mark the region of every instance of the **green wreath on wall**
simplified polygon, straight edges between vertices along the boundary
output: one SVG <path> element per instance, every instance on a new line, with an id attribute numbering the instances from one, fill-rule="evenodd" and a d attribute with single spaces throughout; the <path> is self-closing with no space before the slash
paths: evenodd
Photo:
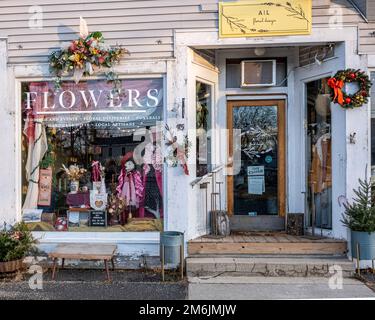
<path id="1" fill-rule="evenodd" d="M 364 71 L 352 69 L 348 69 L 344 70 L 341 70 L 336 73 L 334 77 L 328 79 L 327 83 L 330 88 L 332 101 L 339 104 L 342 107 L 346 109 L 351 109 L 359 107 L 367 103 L 370 96 L 370 89 L 372 85 L 368 75 Z M 358 83 L 359 89 L 353 94 L 347 94 L 343 89 L 346 83 Z"/>

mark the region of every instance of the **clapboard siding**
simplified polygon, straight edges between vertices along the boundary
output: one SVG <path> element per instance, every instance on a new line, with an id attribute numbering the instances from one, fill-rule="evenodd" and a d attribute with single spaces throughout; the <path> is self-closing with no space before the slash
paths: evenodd
<path id="1" fill-rule="evenodd" d="M 130 50 L 131 56 L 125 59 L 156 58 L 169 58 L 174 56 L 173 33 L 176 29 L 211 28 L 218 28 L 217 16 L 218 0 L 186 0 L 182 1 L 172 0 L 109 0 L 86 0 L 74 1 L 70 0 L 58 3 L 53 0 L 1 0 L 0 5 L 0 36 L 8 37 L 9 63 L 31 63 L 46 62 L 49 53 L 61 47 L 62 43 L 77 38 L 78 30 L 79 16 L 83 16 L 87 21 L 91 31 L 102 31 L 109 44 L 121 44 Z M 328 8 L 330 2 L 342 6 L 344 23 L 349 24 L 358 24 L 363 22 L 362 18 L 346 0 L 313 0 L 313 24 L 317 26 L 329 24 L 330 14 Z M 41 6 L 43 10 L 43 29 L 35 30 L 28 28 L 29 8 L 34 5 Z"/>
<path id="2" fill-rule="evenodd" d="M 189 13 L 187 14 L 171 14 L 149 15 L 122 17 L 124 16 L 100 17 L 101 16 L 93 17 L 85 17 L 85 18 L 90 28 L 90 26 L 95 30 L 105 25 L 109 28 L 116 29 L 122 26 L 144 25 L 148 29 L 152 23 L 157 29 L 158 23 L 167 24 L 170 22 L 175 23 L 185 23 L 185 21 L 194 21 L 207 20 L 214 21 L 218 18 L 216 13 L 209 13 L 205 14 L 197 13 Z M 7 29 L 28 29 L 28 20 L 20 21 L 17 26 L 14 25 L 14 21 L 2 22 L 0 24 L 0 30 Z M 76 28 L 77 24 L 77 18 L 68 17 L 63 19 L 58 20 L 60 24 L 67 28 Z M 56 19 L 44 19 L 43 24 L 43 29 L 50 30 L 56 27 Z M 180 24 L 176 27 L 182 27 Z"/>
<path id="3" fill-rule="evenodd" d="M 199 6 L 193 6 L 189 5 L 187 6 L 179 6 L 169 7 L 167 13 L 165 7 L 156 7 L 152 9 L 149 13 L 145 12 L 145 8 L 133 8 L 135 9 L 123 8 L 109 9 L 98 11 L 100 9 L 95 9 L 85 10 L 83 13 L 82 10 L 78 10 L 78 14 L 84 14 L 85 18 L 108 17 L 125 17 L 152 16 L 158 15 L 169 14 L 200 13 L 201 11 Z M 30 17 L 30 13 L 15 13 L 11 15 L 0 12 L 0 22 L 8 22 L 24 20 L 26 21 Z M 67 13 L 60 10 L 50 11 L 46 11 L 44 8 L 44 21 L 60 19 L 62 20 L 67 18 Z M 76 16 L 75 10 L 70 10 L 70 12 Z"/>
<path id="4" fill-rule="evenodd" d="M 375 32 L 374 34 L 375 28 L 375 23 L 361 23 L 359 26 L 359 33 L 360 37 L 359 41 L 360 51 L 362 53 L 367 53 L 374 54 L 375 52 Z"/>

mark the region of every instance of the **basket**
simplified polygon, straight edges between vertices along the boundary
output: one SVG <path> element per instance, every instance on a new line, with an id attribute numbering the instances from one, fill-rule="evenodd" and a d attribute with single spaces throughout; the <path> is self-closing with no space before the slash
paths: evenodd
<path id="1" fill-rule="evenodd" d="M 0 273 L 8 273 L 17 271 L 23 268 L 23 259 L 19 259 L 17 260 L 2 262 L 0 262 Z"/>

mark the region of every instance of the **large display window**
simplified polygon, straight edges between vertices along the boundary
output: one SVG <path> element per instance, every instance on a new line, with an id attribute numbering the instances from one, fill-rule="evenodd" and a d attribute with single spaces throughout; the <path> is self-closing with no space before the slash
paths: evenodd
<path id="1" fill-rule="evenodd" d="M 163 160 L 160 133 L 161 122 L 163 118 L 163 78 L 150 78 L 146 79 L 123 79 L 121 94 L 113 94 L 112 85 L 103 80 L 95 80 L 77 83 L 64 81 L 60 90 L 55 90 L 53 82 L 22 82 L 22 209 L 23 219 L 33 231 L 161 231 L 163 227 Z"/>

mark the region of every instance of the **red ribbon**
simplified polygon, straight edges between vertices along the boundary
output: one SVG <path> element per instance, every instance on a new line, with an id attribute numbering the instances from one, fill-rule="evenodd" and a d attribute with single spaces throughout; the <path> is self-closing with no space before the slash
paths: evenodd
<path id="1" fill-rule="evenodd" d="M 327 82 L 328 86 L 331 87 L 334 91 L 334 97 L 333 101 L 336 102 L 337 102 L 341 105 L 345 104 L 344 103 L 344 97 L 343 93 L 341 89 L 342 89 L 344 85 L 344 81 L 340 80 L 337 80 L 336 78 L 330 78 Z"/>
<path id="2" fill-rule="evenodd" d="M 184 171 L 185 175 L 189 175 L 189 171 L 186 161 L 187 163 L 186 155 L 183 149 L 182 148 L 182 151 L 180 147 L 177 147 L 177 157 L 180 161 L 180 163 Z"/>

